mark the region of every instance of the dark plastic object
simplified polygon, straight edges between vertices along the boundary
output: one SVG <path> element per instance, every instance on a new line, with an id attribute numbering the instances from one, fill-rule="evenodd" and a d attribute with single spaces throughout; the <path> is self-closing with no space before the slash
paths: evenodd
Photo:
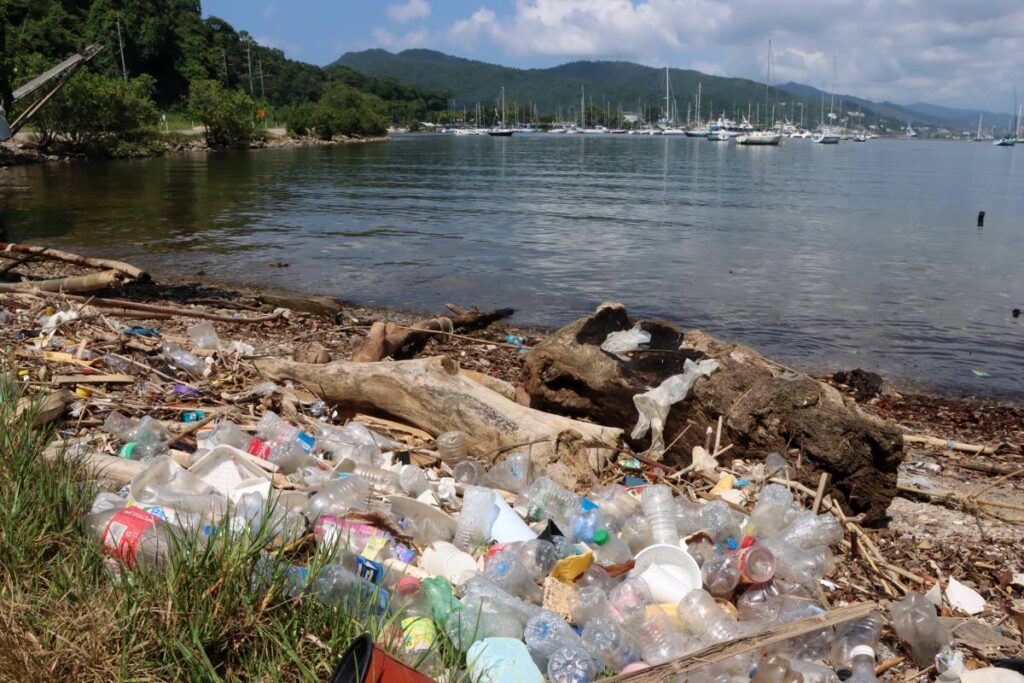
<path id="1" fill-rule="evenodd" d="M 435 683 L 432 679 L 410 667 L 388 654 L 374 643 L 372 636 L 367 632 L 356 638 L 341 656 L 335 669 L 327 683 Z"/>

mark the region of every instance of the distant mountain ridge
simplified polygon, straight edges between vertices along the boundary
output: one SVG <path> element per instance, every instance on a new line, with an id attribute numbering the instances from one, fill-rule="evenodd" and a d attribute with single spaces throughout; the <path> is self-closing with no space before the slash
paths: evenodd
<path id="1" fill-rule="evenodd" d="M 621 61 L 579 61 L 541 69 L 519 69 L 458 57 L 428 49 L 412 49 L 394 53 L 381 49 L 370 50 L 344 53 L 336 62 L 371 76 L 386 77 L 430 89 L 447 91 L 456 108 L 493 103 L 501 86 L 505 87 L 507 102 L 536 106 L 542 114 L 560 112 L 566 117 L 570 107 L 578 112 L 581 85 L 585 89 L 587 100 L 597 106 L 623 107 L 627 111 L 637 110 L 638 102 L 661 108 L 664 100 L 664 69 Z M 698 83 L 702 91 L 702 109 L 705 119 L 713 106 L 715 116 L 725 111 L 730 115 L 765 106 L 765 85 L 749 79 L 715 76 L 692 70 L 669 68 L 678 117 L 685 120 L 688 104 L 694 102 Z M 837 111 L 841 100 L 845 111 L 860 109 L 869 121 L 885 120 L 891 124 L 946 127 L 956 130 L 973 130 L 981 112 L 987 125 L 1006 126 L 1007 114 L 957 109 L 922 103 L 907 105 L 873 101 L 848 95 L 836 95 Z M 820 117 L 821 90 L 797 83 L 774 85 L 779 94 L 771 99 L 778 103 L 776 117 L 799 121 L 801 103 L 805 122 L 809 126 L 817 124 Z"/>

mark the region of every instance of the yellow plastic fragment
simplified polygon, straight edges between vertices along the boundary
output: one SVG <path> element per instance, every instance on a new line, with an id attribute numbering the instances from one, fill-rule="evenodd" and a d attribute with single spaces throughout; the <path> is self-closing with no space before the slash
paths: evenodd
<path id="1" fill-rule="evenodd" d="M 593 554 L 589 552 L 581 555 L 574 555 L 560 560 L 549 575 L 565 583 L 573 584 L 577 578 L 590 568 L 594 560 Z"/>
<path id="2" fill-rule="evenodd" d="M 724 472 L 720 474 L 718 482 L 708 494 L 712 496 L 720 496 L 726 492 L 732 490 L 735 483 L 735 478 L 730 474 Z"/>

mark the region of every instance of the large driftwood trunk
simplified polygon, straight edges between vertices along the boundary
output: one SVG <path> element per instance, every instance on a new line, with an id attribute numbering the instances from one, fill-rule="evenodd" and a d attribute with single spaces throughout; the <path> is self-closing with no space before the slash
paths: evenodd
<path id="1" fill-rule="evenodd" d="M 832 387 L 778 365 L 748 347 L 719 340 L 700 331 L 683 332 L 662 320 L 641 321 L 641 327 L 652 333 L 651 350 L 636 353 L 626 363 L 599 349 L 608 333 L 630 328 L 634 323 L 620 304 L 603 305 L 594 315 L 571 323 L 535 347 L 527 357 L 525 383 L 534 407 L 570 415 L 586 415 L 605 424 L 629 429 L 638 417 L 631 397 L 681 371 L 684 359 L 716 358 L 722 366 L 709 377 L 698 380 L 687 399 L 671 408 L 665 432 L 665 443 L 671 443 L 687 425 L 691 426 L 666 456 L 686 465 L 693 446 L 703 443 L 706 429 L 723 417 L 723 444 L 733 444 L 729 457 L 759 458 L 772 451 L 785 454 L 792 449 L 800 451 L 797 477 L 814 487 L 821 471 L 831 474 L 832 493 L 853 513 L 865 513 L 865 524 L 882 524 L 889 503 L 896 493 L 896 470 L 902 459 L 902 435 L 896 426 L 868 415 Z"/>
<path id="2" fill-rule="evenodd" d="M 622 438 L 621 430 L 539 411 L 518 404 L 468 378 L 452 360 L 440 356 L 407 361 L 364 363 L 342 362 L 314 365 L 275 359 L 257 360 L 256 367 L 263 376 L 276 381 L 292 380 L 300 383 L 325 400 L 353 409 L 395 417 L 435 435 L 452 429 L 467 433 L 471 456 L 479 459 L 496 460 L 499 450 L 526 443 L 533 461 L 540 467 L 558 461 L 568 466 L 581 490 L 594 484 L 594 473 L 614 450 L 587 446 L 592 442 L 615 446 Z"/>

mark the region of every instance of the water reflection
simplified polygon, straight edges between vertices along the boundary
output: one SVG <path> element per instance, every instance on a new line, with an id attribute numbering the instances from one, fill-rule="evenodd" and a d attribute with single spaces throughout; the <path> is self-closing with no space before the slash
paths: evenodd
<path id="1" fill-rule="evenodd" d="M 947 387 L 1020 391 L 1021 326 L 1008 315 L 1024 298 L 1019 260 L 1023 239 L 1015 226 L 1024 212 L 1024 194 L 1012 151 L 971 144 L 879 141 L 830 147 L 790 140 L 780 148 L 746 148 L 685 138 L 582 135 L 563 137 L 464 138 L 410 137 L 386 144 L 186 156 L 142 161 L 61 164 L 12 169 L 0 174 L 0 197 L 12 239 L 35 240 L 96 253 L 114 253 L 159 272 L 194 273 L 329 293 L 372 304 L 436 308 L 447 301 L 516 306 L 521 321 L 557 324 L 589 310 L 606 297 L 621 300 L 637 312 L 656 314 L 753 344 L 768 353 L 812 367 L 858 365 Z M 975 214 L 987 210 L 985 230 L 974 229 Z M 983 381 L 973 374 L 977 368 L 994 376 Z M 269 267 L 284 260 L 291 268 Z"/>

